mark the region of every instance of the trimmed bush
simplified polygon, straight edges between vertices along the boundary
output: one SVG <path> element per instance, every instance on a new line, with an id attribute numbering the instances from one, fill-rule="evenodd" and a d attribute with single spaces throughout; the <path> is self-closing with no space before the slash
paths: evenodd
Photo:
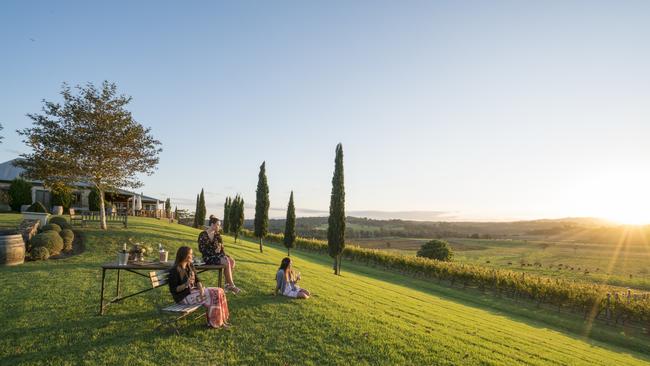
<path id="1" fill-rule="evenodd" d="M 419 249 L 417 253 L 417 257 L 421 257 L 443 261 L 451 261 L 453 254 L 451 249 L 446 241 L 442 240 L 434 239 L 422 245 L 420 251 Z"/>
<path id="2" fill-rule="evenodd" d="M 44 226 L 43 226 L 42 230 L 43 232 L 50 231 L 54 231 L 58 233 L 61 232 L 62 228 L 58 225 L 54 223 L 50 223 Z"/>
<path id="3" fill-rule="evenodd" d="M 65 217 L 60 216 L 56 216 L 49 219 L 49 223 L 58 225 L 61 229 L 72 229 L 72 227 Z"/>
<path id="4" fill-rule="evenodd" d="M 44 205 L 40 202 L 35 202 L 30 206 L 28 207 L 27 212 L 33 212 L 44 213 L 48 213 L 48 212 Z"/>
<path id="5" fill-rule="evenodd" d="M 50 255 L 49 250 L 45 247 L 36 247 L 31 250 L 30 254 L 30 258 L 33 260 L 45 260 L 49 259 Z"/>
<path id="6" fill-rule="evenodd" d="M 11 183 L 8 192 L 9 198 L 9 202 L 12 210 L 20 212 L 21 206 L 23 205 L 30 204 L 32 201 L 31 191 L 32 185 L 28 182 L 21 178 L 15 178 Z"/>
<path id="7" fill-rule="evenodd" d="M 34 236 L 31 240 L 32 250 L 37 247 L 44 247 L 48 249 L 50 255 L 55 255 L 59 254 L 64 247 L 64 242 L 62 237 L 57 232 L 53 231 L 45 231 Z"/>
<path id="8" fill-rule="evenodd" d="M 64 248 L 63 250 L 64 252 L 68 252 L 72 250 L 73 246 L 72 246 L 74 238 L 74 233 L 72 230 L 68 229 L 63 229 L 59 234 L 63 240 L 64 244 Z"/>

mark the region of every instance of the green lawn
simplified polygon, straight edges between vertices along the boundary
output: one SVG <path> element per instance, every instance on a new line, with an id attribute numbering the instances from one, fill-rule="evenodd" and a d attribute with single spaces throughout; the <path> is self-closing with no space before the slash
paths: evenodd
<path id="1" fill-rule="evenodd" d="M 83 230 L 87 252 L 64 260 L 26 263 L 18 267 L 0 267 L 0 295 L 3 300 L 0 309 L 0 364 L 145 364 L 249 364 L 253 365 L 406 364 L 430 365 L 443 364 L 529 364 L 536 365 L 559 364 L 620 365 L 648 364 L 650 351 L 647 340 L 624 335 L 598 324 L 591 334 L 610 343 L 585 339 L 582 321 L 571 316 L 554 314 L 487 296 L 448 288 L 344 261 L 342 277 L 332 276 L 329 258 L 312 253 L 297 252 L 292 256 L 303 277 L 303 286 L 311 290 L 315 296 L 306 302 L 271 296 L 275 271 L 286 251 L 268 246 L 261 255 L 255 242 L 233 243 L 230 237 L 226 238 L 227 251 L 237 260 L 236 283 L 247 292 L 238 296 L 228 295 L 233 328 L 226 330 L 205 330 L 202 321 L 186 322 L 181 337 L 152 331 L 159 320 L 154 306 L 171 303 L 171 298 L 166 289 L 156 290 L 109 308 L 106 316 L 97 316 L 102 262 L 115 260 L 115 254 L 123 241 L 130 237 L 156 246 L 159 242 L 172 251 L 180 245 L 196 246 L 197 229 L 150 219 L 129 219 L 129 229 L 114 227 L 106 233 L 94 227 Z M 126 277 L 124 290 L 135 290 L 148 284 L 145 279 Z M 0 215 L 0 226 L 19 221 L 19 215 Z M 203 275 L 204 282 L 216 284 L 216 274 Z"/>

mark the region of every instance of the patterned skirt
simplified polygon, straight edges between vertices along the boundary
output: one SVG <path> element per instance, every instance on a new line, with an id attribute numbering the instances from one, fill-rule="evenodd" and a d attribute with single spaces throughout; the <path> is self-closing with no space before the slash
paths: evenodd
<path id="1" fill-rule="evenodd" d="M 220 327 L 227 323 L 229 318 L 229 312 L 225 293 L 222 288 L 206 287 L 204 290 L 204 298 L 201 298 L 201 292 L 196 288 L 192 289 L 190 294 L 185 297 L 181 302 L 184 304 L 201 304 L 206 307 L 206 315 L 207 321 L 210 326 L 215 328 Z"/>

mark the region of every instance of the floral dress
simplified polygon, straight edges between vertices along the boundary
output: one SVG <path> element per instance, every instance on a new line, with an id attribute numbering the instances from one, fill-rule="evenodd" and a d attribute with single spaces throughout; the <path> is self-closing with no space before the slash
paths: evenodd
<path id="1" fill-rule="evenodd" d="M 207 264 L 224 264 L 225 256 L 226 258 L 223 248 L 223 241 L 219 233 L 215 233 L 212 239 L 210 239 L 208 232 L 204 230 L 199 234 L 198 241 L 198 246 L 203 258 L 203 261 Z"/>

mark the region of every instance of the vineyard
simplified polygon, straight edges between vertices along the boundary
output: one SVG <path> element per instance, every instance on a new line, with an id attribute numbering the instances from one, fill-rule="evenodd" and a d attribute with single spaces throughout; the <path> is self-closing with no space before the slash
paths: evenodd
<path id="1" fill-rule="evenodd" d="M 390 253 L 378 250 L 349 246 L 342 252 L 346 259 L 381 267 L 420 277 L 424 277 L 448 282 L 451 286 L 474 287 L 483 291 L 490 291 L 500 296 L 506 296 L 516 299 L 524 299 L 532 301 L 540 305 L 544 304 L 552 306 L 559 311 L 570 311 L 582 314 L 586 320 L 598 319 L 615 324 L 626 324 L 633 323 L 642 327 L 645 333 L 650 332 L 650 294 L 603 285 L 534 275 L 504 269 L 488 268 L 481 266 L 438 261 Z M 327 242 L 315 239 L 297 238 L 295 247 L 327 254 Z M 269 234 L 267 240 L 282 244 L 283 234 Z M 252 232 L 245 231 L 244 236 L 252 236 Z"/>

